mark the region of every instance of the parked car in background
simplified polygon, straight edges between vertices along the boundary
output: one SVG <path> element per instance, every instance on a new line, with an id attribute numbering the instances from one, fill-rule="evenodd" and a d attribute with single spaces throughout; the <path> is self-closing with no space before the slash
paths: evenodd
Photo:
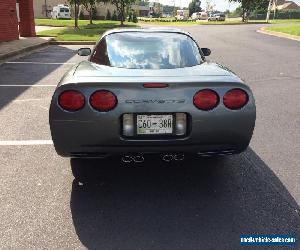
<path id="1" fill-rule="evenodd" d="M 192 14 L 191 19 L 194 20 L 207 20 L 208 18 L 208 14 L 205 12 L 196 12 Z"/>
<path id="2" fill-rule="evenodd" d="M 177 15 L 175 17 L 176 20 L 188 20 L 189 16 L 189 10 L 177 10 Z"/>
<path id="3" fill-rule="evenodd" d="M 208 21 L 225 21 L 225 14 L 223 13 L 213 13 L 215 14 L 210 14 L 208 18 Z"/>
<path id="4" fill-rule="evenodd" d="M 54 19 L 69 19 L 71 18 L 70 11 L 70 7 L 67 5 L 59 4 L 61 5 L 54 6 L 52 11 L 51 14 L 51 18 Z"/>

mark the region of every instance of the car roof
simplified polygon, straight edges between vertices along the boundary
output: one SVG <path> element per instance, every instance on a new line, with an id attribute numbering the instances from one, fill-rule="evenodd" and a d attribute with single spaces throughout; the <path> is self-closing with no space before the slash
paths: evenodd
<path id="1" fill-rule="evenodd" d="M 147 28 L 118 28 L 109 30 L 105 32 L 102 36 L 102 37 L 115 33 L 120 33 L 135 32 L 139 32 L 151 33 L 155 32 L 168 33 L 179 33 L 191 36 L 189 33 L 177 28 L 162 28 L 151 27 Z"/>

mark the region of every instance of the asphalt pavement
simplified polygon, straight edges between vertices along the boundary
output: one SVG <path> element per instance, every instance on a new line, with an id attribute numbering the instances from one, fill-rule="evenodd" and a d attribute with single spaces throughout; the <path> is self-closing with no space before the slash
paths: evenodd
<path id="1" fill-rule="evenodd" d="M 71 160 L 57 156 L 52 144 L 48 122 L 48 111 L 52 94 L 58 81 L 67 70 L 82 59 L 75 53 L 80 46 L 50 46 L 27 56 L 0 65 L 0 209 L 0 249 L 198 249 L 239 249 L 239 234 L 294 234 L 300 239 L 300 103 L 300 42 L 257 33 L 258 25 L 240 25 L 180 27 L 192 33 L 201 47 L 208 47 L 213 51 L 209 59 L 225 65 L 243 78 L 253 90 L 257 106 L 257 120 L 253 138 L 249 149 L 243 154 L 228 157 L 223 160 L 206 159 L 188 160 L 177 166 L 165 164 L 159 159 L 151 159 L 142 166 L 123 166 L 118 159 L 86 162 L 97 169 L 93 183 L 81 185 L 74 180 L 71 171 Z"/>

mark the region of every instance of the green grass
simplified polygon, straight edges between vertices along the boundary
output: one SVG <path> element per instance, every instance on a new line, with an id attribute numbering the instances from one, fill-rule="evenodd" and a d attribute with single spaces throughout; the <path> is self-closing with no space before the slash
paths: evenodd
<path id="1" fill-rule="evenodd" d="M 41 26 L 46 26 L 63 27 L 74 27 L 74 20 L 69 20 L 51 19 L 35 19 L 35 24 Z M 109 25 L 116 24 L 120 24 L 120 22 L 118 21 L 113 21 L 107 20 L 109 21 L 103 20 L 95 20 L 94 19 L 93 24 L 105 25 L 105 24 Z M 89 25 L 90 21 L 88 20 L 78 20 L 79 27 L 80 26 L 84 26 Z"/>
<path id="2" fill-rule="evenodd" d="M 39 36 L 50 37 L 54 37 L 54 40 L 59 41 L 97 41 L 102 33 L 110 29 L 120 27 L 120 21 L 94 21 L 94 24 L 90 25 L 88 20 L 80 20 L 79 25 L 79 30 L 74 29 L 74 20 L 62 20 L 40 19 L 36 20 L 43 20 L 45 26 L 46 25 L 54 26 L 57 25 L 64 26 L 64 28 L 60 28 L 56 29 L 42 31 L 37 34 Z M 125 23 L 125 27 L 135 27 L 136 25 L 132 23 Z"/>
<path id="3" fill-rule="evenodd" d="M 266 30 L 280 32 L 292 35 L 299 36 L 300 36 L 300 21 L 299 23 L 284 25 L 278 25 L 270 27 L 267 27 Z"/>
<path id="4" fill-rule="evenodd" d="M 208 21 L 205 20 L 201 21 L 197 21 L 199 22 L 193 21 L 181 21 L 173 22 L 161 21 L 163 22 L 157 21 L 139 21 L 139 24 L 149 25 L 166 26 L 181 26 L 200 25 L 230 25 L 249 24 L 263 24 L 266 22 L 264 21 L 252 20 L 247 23 L 243 23 L 243 22 L 239 20 L 235 20 L 217 21 Z"/>
<path id="5" fill-rule="evenodd" d="M 270 23 L 273 24 L 287 24 L 300 23 L 300 19 L 276 19 L 274 20 L 270 20 Z"/>

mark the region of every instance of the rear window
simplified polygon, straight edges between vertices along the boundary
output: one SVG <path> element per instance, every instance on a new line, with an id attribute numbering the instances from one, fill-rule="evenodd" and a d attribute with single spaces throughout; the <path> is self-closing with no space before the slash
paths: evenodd
<path id="1" fill-rule="evenodd" d="M 122 33 L 115 33 L 108 35 L 102 39 L 95 49 L 91 57 L 91 61 L 98 64 L 114 67 L 136 69 L 169 69 L 191 67 L 200 64 L 202 60 L 198 47 L 194 41 L 188 36 L 183 34 L 175 33 L 149 32 L 126 32 Z"/>

